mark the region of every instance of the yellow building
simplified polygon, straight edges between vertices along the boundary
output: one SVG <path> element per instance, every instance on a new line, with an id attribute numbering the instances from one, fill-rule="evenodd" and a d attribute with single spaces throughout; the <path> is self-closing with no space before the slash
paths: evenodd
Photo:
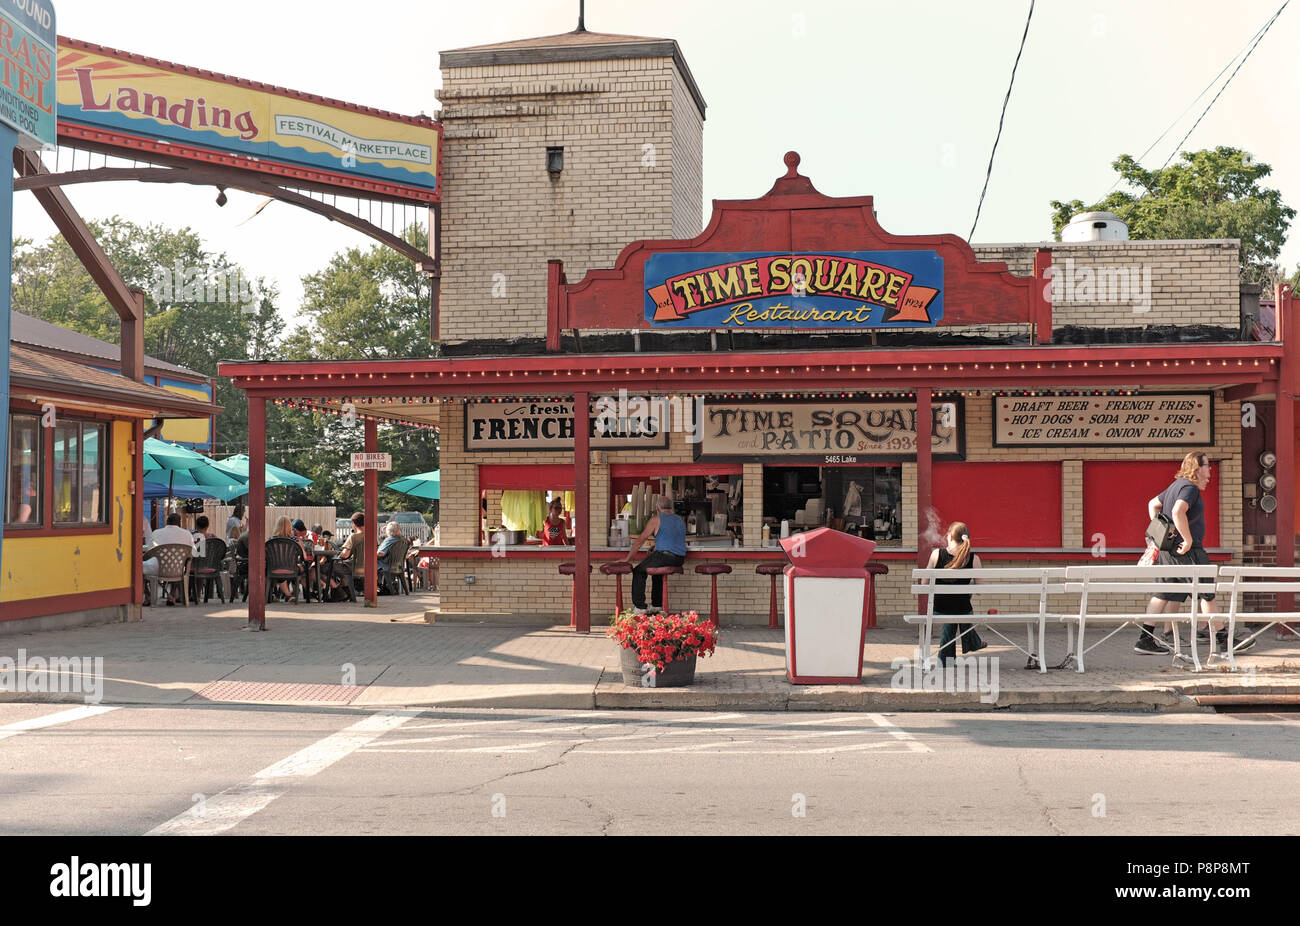
<path id="1" fill-rule="evenodd" d="M 26 629 L 139 619 L 143 594 L 141 571 L 142 538 L 141 471 L 145 422 L 154 419 L 209 419 L 219 409 L 206 402 L 69 359 L 65 352 L 14 341 L 10 345 L 9 453 L 5 484 L 3 554 L 0 563 L 0 628 L 13 629 L 17 620 Z"/>

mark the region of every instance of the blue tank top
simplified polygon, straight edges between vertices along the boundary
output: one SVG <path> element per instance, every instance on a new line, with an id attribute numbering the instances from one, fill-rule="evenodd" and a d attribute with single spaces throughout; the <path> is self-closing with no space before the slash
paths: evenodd
<path id="1" fill-rule="evenodd" d="M 686 525 L 682 518 L 672 513 L 658 512 L 659 525 L 655 535 L 655 551 L 671 553 L 682 556 L 686 556 Z"/>

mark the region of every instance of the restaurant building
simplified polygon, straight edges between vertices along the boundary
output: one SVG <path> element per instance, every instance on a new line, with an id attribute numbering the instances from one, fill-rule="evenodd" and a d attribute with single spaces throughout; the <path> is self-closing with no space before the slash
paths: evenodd
<path id="1" fill-rule="evenodd" d="M 900 236 L 879 225 L 873 196 L 829 197 L 818 192 L 793 151 L 774 170 L 773 188 L 754 199 L 714 202 L 707 227 L 701 227 L 703 98 L 675 41 L 580 32 L 443 53 L 441 287 L 430 322 L 442 352 L 436 360 L 336 363 L 228 362 L 220 370 L 249 393 L 252 468 L 263 455 L 265 401 L 365 419 L 368 451 L 379 450 L 379 422 L 435 426 L 441 434 L 441 621 L 512 615 L 568 620 L 583 630 L 613 610 L 615 581 L 597 568 L 626 554 L 610 545 L 610 527 L 634 495 L 669 492 L 692 527 L 684 574 L 670 580 L 671 605 L 706 606 L 710 579 L 692 568 L 704 561 L 732 566 L 719 580 L 723 622 L 767 622 L 770 584 L 754 567 L 786 559 L 775 543 L 780 532 L 829 525 L 876 541 L 878 623 L 890 626 L 911 610 L 910 568 L 925 560 L 951 520 L 965 521 L 986 565 L 1136 561 L 1146 521 L 1146 501 L 1167 486 L 1185 452 L 1201 448 L 1214 462 L 1205 542 L 1216 562 L 1268 554 L 1293 562 L 1295 445 L 1294 435 L 1295 350 L 1285 337 L 1294 306 L 1291 292 L 1280 293 L 1274 341 L 1243 341 L 1237 241 L 1134 241 L 1103 217 L 1084 219 L 1076 241 L 974 245 L 951 234 Z M 574 492 L 575 547 L 557 549 L 493 542 L 505 492 Z M 1243 446 L 1270 454 L 1276 485 L 1263 493 L 1256 463 L 1243 467 Z M 889 210 L 906 209 L 906 191 L 890 193 Z M 249 617 L 265 613 L 255 588 Z M 1258 550 L 1245 550 L 1245 517 Z"/>
<path id="2" fill-rule="evenodd" d="M 146 428 L 177 428 L 174 437 L 204 440 L 219 409 L 211 400 L 211 383 L 199 373 L 141 354 L 141 382 L 123 375 L 121 347 L 12 312 L 10 353 L 9 452 L 5 479 L 3 576 L 0 580 L 0 632 L 139 619 L 143 593 L 141 570 L 143 523 L 138 489 L 142 479 L 140 454 Z"/>

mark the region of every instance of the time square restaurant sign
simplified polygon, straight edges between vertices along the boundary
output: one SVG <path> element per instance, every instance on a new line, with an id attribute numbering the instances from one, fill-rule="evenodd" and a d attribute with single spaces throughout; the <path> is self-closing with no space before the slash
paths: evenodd
<path id="1" fill-rule="evenodd" d="M 711 328 L 849 329 L 934 326 L 943 315 L 943 260 L 935 250 L 898 251 L 809 253 L 655 253 L 645 262 L 645 319 L 654 327 Z"/>

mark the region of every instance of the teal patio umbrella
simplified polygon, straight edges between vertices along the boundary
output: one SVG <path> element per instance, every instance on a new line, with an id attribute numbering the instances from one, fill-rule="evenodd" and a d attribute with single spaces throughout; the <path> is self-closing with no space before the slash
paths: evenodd
<path id="1" fill-rule="evenodd" d="M 266 487 L 289 486 L 305 487 L 312 484 L 313 480 L 283 468 L 266 463 Z M 247 482 L 249 478 L 249 457 L 245 454 L 237 454 L 212 463 L 218 470 L 235 477 L 240 481 Z"/>
<path id="2" fill-rule="evenodd" d="M 391 483 L 386 484 L 386 488 L 405 494 L 427 499 L 440 499 L 440 469 L 410 476 L 402 477 Z"/>
<path id="3" fill-rule="evenodd" d="M 192 450 L 154 438 L 146 438 L 143 459 L 143 471 L 151 481 L 161 484 L 165 480 L 171 497 L 199 497 L 186 495 L 185 490 L 198 488 L 209 495 L 226 500 L 237 497 L 247 492 L 247 486 L 238 484 L 243 480 L 217 468 L 213 460 Z"/>

